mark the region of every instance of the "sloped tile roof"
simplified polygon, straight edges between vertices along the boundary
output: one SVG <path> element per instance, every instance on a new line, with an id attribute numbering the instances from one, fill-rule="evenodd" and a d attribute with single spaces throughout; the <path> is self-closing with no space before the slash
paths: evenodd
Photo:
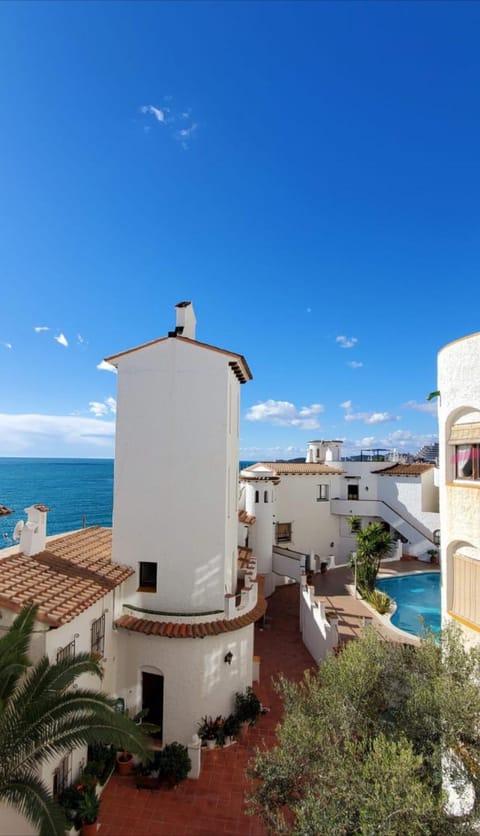
<path id="1" fill-rule="evenodd" d="M 256 474 L 259 476 L 264 476 L 268 475 L 261 469 L 270 470 L 277 476 L 286 475 L 335 475 L 343 473 L 342 468 L 331 465 L 302 462 L 259 462 L 246 468 L 243 472 Z"/>
<path id="2" fill-rule="evenodd" d="M 378 475 L 397 476 L 420 476 L 427 471 L 432 469 L 435 465 L 432 463 L 416 463 L 406 464 L 398 463 L 384 469 L 371 471 L 373 473 Z"/>
<path id="3" fill-rule="evenodd" d="M 177 623 L 144 619 L 128 615 L 121 616 L 116 622 L 116 626 L 134 632 L 168 638 L 203 638 L 235 631 L 252 624 L 265 614 L 267 606 L 267 601 L 263 597 L 258 600 L 257 606 L 248 612 L 233 619 L 196 623 Z"/>
<path id="4" fill-rule="evenodd" d="M 178 335 L 174 336 L 162 337 L 105 358 L 111 365 L 116 365 L 119 358 L 132 353 L 163 342 L 169 339 L 173 339 L 183 342 L 221 354 L 231 358 L 230 366 L 241 383 L 245 383 L 253 378 L 247 362 L 244 356 L 218 347 L 185 337 Z"/>
<path id="5" fill-rule="evenodd" d="M 109 591 L 133 574 L 132 568 L 111 563 L 111 530 L 92 527 L 50 541 L 46 550 L 34 556 L 28 556 L 18 552 L 0 559 L 0 605 L 18 612 L 28 601 L 34 601 L 39 607 L 37 619 L 55 627 L 67 623 L 100 599 Z"/>

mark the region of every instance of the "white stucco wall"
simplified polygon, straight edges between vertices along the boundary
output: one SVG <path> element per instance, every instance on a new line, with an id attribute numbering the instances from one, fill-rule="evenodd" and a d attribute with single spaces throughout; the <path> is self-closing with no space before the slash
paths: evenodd
<path id="1" fill-rule="evenodd" d="M 141 707 L 142 699 L 141 688 L 142 670 L 162 674 L 164 678 L 163 740 L 167 743 L 175 740 L 187 745 L 203 715 L 227 715 L 232 711 L 234 694 L 252 684 L 252 667 L 254 627 L 250 625 L 242 629 L 202 639 L 170 639 L 119 630 L 119 660 L 117 666 L 117 693 L 126 699 L 127 705 L 134 711 Z M 230 665 L 225 663 L 224 658 L 229 651 L 234 655 Z"/>
<path id="2" fill-rule="evenodd" d="M 288 545 L 293 549 L 310 554 L 312 550 L 321 556 L 328 555 L 336 550 L 330 546 L 331 541 L 337 544 L 339 533 L 338 517 L 330 515 L 330 501 L 316 501 L 319 493 L 318 484 L 325 484 L 329 485 L 329 496 L 335 495 L 336 482 L 340 477 L 336 476 L 316 475 L 282 475 L 280 482 L 276 487 L 275 522 L 292 522 L 292 542 L 284 545 Z"/>
<path id="3" fill-rule="evenodd" d="M 233 565 L 237 531 L 236 507 L 238 464 L 238 382 L 229 366 L 229 356 L 174 339 L 167 340 L 119 357 L 114 504 L 113 560 L 137 567 L 140 561 L 156 561 L 158 565 L 157 593 L 139 593 L 134 603 L 158 610 L 202 612 L 222 608 L 225 591 L 230 592 L 235 580 Z"/>
<path id="4" fill-rule="evenodd" d="M 477 422 L 480 409 L 480 332 L 460 339 L 444 347 L 438 354 L 438 387 L 440 394 L 438 406 L 440 450 L 440 495 L 442 586 L 442 616 L 448 621 L 447 611 L 451 605 L 453 594 L 453 577 L 452 560 L 456 549 L 467 545 L 470 557 L 480 559 L 480 482 L 465 484 L 455 481 L 453 458 L 455 448 L 448 443 L 452 426 L 457 423 Z M 476 644 L 480 643 L 480 633 L 461 624 L 467 642 Z"/>

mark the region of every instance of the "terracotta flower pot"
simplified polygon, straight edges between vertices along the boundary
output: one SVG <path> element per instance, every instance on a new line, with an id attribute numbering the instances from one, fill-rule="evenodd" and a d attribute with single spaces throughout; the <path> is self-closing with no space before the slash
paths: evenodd
<path id="1" fill-rule="evenodd" d="M 124 776 L 131 774 L 133 763 L 133 757 L 131 754 L 128 759 L 123 759 L 125 758 L 121 755 L 117 757 L 116 762 L 119 775 Z"/>
<path id="2" fill-rule="evenodd" d="M 96 836 L 97 832 L 97 821 L 90 824 L 82 824 L 80 834 L 81 832 L 81 836 Z"/>

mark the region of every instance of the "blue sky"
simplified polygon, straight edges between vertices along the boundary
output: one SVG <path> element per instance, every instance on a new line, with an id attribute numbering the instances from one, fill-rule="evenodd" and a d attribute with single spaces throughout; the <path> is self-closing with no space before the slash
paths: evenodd
<path id="1" fill-rule="evenodd" d="M 98 367 L 104 357 L 165 334 L 174 325 L 174 303 L 191 298 L 198 318 L 197 339 L 245 354 L 255 379 L 242 388 L 241 459 L 300 456 L 310 438 L 345 438 L 347 453 L 369 445 L 414 451 L 437 436 L 435 408 L 424 399 L 436 386 L 436 353 L 446 342 L 478 330 L 480 191 L 480 3 L 272 2 L 175 3 L 7 2 L 0 3 L 0 277 L 2 289 L 0 315 L 0 456 L 112 456 L 117 377 Z"/>

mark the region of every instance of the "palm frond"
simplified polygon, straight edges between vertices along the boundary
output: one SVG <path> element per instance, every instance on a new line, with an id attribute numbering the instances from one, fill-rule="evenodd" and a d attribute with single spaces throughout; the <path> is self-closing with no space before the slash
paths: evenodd
<path id="1" fill-rule="evenodd" d="M 7 784 L 0 784 L 0 799 L 8 805 L 13 807 L 27 818 L 38 831 L 39 836 L 63 836 L 68 827 L 62 808 L 57 804 L 44 785 L 35 775 L 26 774 L 11 781 Z"/>

